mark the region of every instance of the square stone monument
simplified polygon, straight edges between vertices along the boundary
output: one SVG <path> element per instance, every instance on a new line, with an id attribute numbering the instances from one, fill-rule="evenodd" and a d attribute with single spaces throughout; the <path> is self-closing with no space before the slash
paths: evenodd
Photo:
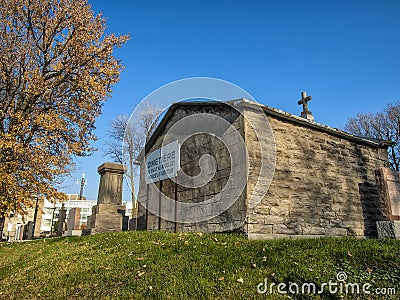
<path id="1" fill-rule="evenodd" d="M 382 213 L 382 217 L 380 221 L 377 221 L 377 229 L 379 238 L 395 238 L 400 239 L 400 173 L 388 168 L 382 168 L 376 171 L 377 184 L 379 195 L 380 203 L 379 203 Z"/>
<path id="2" fill-rule="evenodd" d="M 126 207 L 122 203 L 122 196 L 123 176 L 127 168 L 120 164 L 106 162 L 98 167 L 98 173 L 101 175 L 100 180 L 97 204 L 92 209 L 92 215 L 88 217 L 87 228 L 84 233 L 87 234 L 92 234 L 126 230 L 128 226 L 128 218 L 125 214 Z"/>
<path id="3" fill-rule="evenodd" d="M 71 208 L 68 215 L 67 222 L 67 231 L 65 232 L 65 236 L 79 236 L 82 234 L 82 230 L 80 226 L 81 210 L 81 208 Z"/>

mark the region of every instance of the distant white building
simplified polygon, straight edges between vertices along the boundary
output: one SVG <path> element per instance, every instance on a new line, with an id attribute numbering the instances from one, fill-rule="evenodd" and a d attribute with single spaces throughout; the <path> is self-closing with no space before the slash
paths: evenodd
<path id="1" fill-rule="evenodd" d="M 133 216 L 132 217 L 133 207 L 131 200 L 130 202 L 123 202 L 124 205 L 125 203 L 126 208 L 125 215 L 129 217 L 130 220 Z"/>
<path id="2" fill-rule="evenodd" d="M 56 201 L 55 203 L 51 202 L 46 199 L 44 202 L 42 220 L 40 230 L 45 233 L 50 233 L 52 224 L 58 221 L 59 213 L 63 203 L 67 211 L 66 213 L 68 218 L 69 209 L 74 208 L 81 208 L 81 214 L 80 225 L 87 225 L 87 218 L 92 212 L 92 207 L 98 203 L 94 200 L 78 200 L 78 194 L 67 194 L 69 200 L 62 202 Z"/>

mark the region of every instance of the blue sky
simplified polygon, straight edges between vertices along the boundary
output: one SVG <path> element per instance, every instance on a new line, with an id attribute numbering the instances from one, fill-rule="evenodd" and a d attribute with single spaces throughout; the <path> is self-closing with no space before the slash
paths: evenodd
<path id="1" fill-rule="evenodd" d="M 100 139 L 94 144 L 99 150 L 89 157 L 78 159 L 76 172 L 66 179 L 61 190 L 68 193 L 77 193 L 79 189 L 74 180 L 84 171 L 88 180 L 84 195 L 89 199 L 96 199 L 99 179 L 96 168 L 108 159 L 101 152 L 110 121 L 121 113 L 130 114 L 137 103 L 154 90 L 169 82 L 189 77 L 214 77 L 229 81 L 248 91 L 258 102 L 299 115 L 302 109 L 297 103 L 303 89 L 314 98 L 308 105 L 317 122 L 342 129 L 347 119 L 359 112 L 374 112 L 382 109 L 389 102 L 400 101 L 400 0 L 361 1 L 246 1 L 222 0 L 206 1 L 119 0 L 111 1 L 89 0 L 95 13 L 103 13 L 107 21 L 108 31 L 118 34 L 131 33 L 131 39 L 123 48 L 116 51 L 116 55 L 125 65 L 120 82 L 114 86 L 113 95 L 104 106 L 102 116 L 97 120 L 95 132 Z M 129 193 L 124 193 L 124 199 L 129 201 Z"/>

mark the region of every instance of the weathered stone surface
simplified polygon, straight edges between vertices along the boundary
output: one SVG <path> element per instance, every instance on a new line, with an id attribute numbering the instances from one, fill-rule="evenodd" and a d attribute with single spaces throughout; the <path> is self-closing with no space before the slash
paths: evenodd
<path id="1" fill-rule="evenodd" d="M 78 229 L 80 229 L 80 213 L 81 209 L 79 208 L 71 208 L 69 211 L 69 213 L 67 223 L 67 230 Z"/>
<path id="2" fill-rule="evenodd" d="M 329 221 L 329 225 L 332 227 L 341 227 L 342 225 L 342 220 L 340 219 L 332 219 Z"/>
<path id="3" fill-rule="evenodd" d="M 272 234 L 273 232 L 273 225 L 255 224 L 247 224 L 247 232 L 249 232 L 257 234 Z"/>
<path id="4" fill-rule="evenodd" d="M 279 216 L 271 215 L 266 215 L 264 218 L 264 224 L 277 224 L 282 223 L 284 222 L 284 218 Z"/>
<path id="5" fill-rule="evenodd" d="M 122 202 L 122 185 L 123 175 L 127 169 L 123 165 L 109 162 L 106 162 L 98 167 L 98 173 L 101 175 L 100 180 L 98 196 L 97 200 L 98 204 L 113 204 L 120 205 Z"/>
<path id="6" fill-rule="evenodd" d="M 378 237 L 381 238 L 389 238 L 400 239 L 400 221 L 398 220 L 394 220 L 392 221 L 377 221 L 377 225 Z"/>
<path id="7" fill-rule="evenodd" d="M 303 229 L 303 234 L 306 235 L 325 235 L 325 231 L 324 227 L 319 227 L 321 226 L 316 227 L 312 226 L 304 226 Z"/>
<path id="8" fill-rule="evenodd" d="M 171 126 L 183 117 L 193 114 L 212 113 L 226 119 L 238 129 L 247 144 L 249 174 L 245 191 L 227 213 L 201 224 L 169 224 L 145 210 L 144 204 L 157 202 L 144 183 L 144 164 L 141 165 L 141 181 L 139 195 L 138 228 L 151 230 L 202 231 L 208 232 L 244 229 L 248 235 L 267 238 L 274 237 L 295 237 L 344 236 L 350 230 L 360 236 L 377 236 L 376 222 L 382 214 L 381 208 L 378 204 L 379 196 L 374 171 L 387 166 L 387 152 L 385 148 L 376 144 L 368 143 L 333 132 L 326 131 L 324 127 L 305 120 L 301 121 L 291 116 L 282 117 L 277 113 L 266 114 L 273 133 L 272 136 L 263 135 L 260 141 L 244 117 L 231 108 L 218 105 L 206 106 L 192 106 L 178 107 L 154 141 L 147 149 L 147 154 L 161 147 L 162 138 Z M 183 171 L 192 177 L 200 173 L 198 161 L 203 154 L 210 154 L 215 158 L 217 166 L 215 175 L 210 182 L 203 186 L 193 189 L 178 186 L 176 196 L 178 201 L 187 202 L 197 202 L 204 201 L 217 194 L 225 187 L 228 191 L 225 195 L 229 197 L 229 191 L 235 189 L 239 184 L 238 180 L 228 183 L 232 167 L 230 155 L 237 156 L 229 153 L 221 141 L 209 135 L 197 134 L 187 139 L 181 148 L 181 166 Z M 259 176 L 261 165 L 261 152 L 260 143 L 268 144 L 274 141 L 276 146 L 276 161 L 271 153 L 262 153 L 268 162 L 268 168 L 275 170 L 272 180 Z M 171 198 L 175 198 L 175 183 L 170 180 L 163 180 L 162 192 Z M 248 202 L 253 192 L 259 195 L 265 193 L 260 203 L 254 207 L 249 206 Z M 255 111 L 246 109 L 244 115 L 252 117 L 258 125 L 265 126 Z M 237 141 L 233 138 L 228 138 L 229 145 L 234 146 Z M 193 219 L 200 212 L 194 212 Z"/>
<path id="9" fill-rule="evenodd" d="M 332 219 L 336 218 L 336 213 L 332 211 L 327 211 L 323 212 L 324 217 L 328 219 Z"/>
<path id="10" fill-rule="evenodd" d="M 88 229 L 90 229 L 92 234 L 98 233 L 109 232 L 122 231 L 123 227 L 125 212 L 125 205 L 105 204 L 98 204 L 92 207 L 92 215 L 88 217 Z"/>
<path id="11" fill-rule="evenodd" d="M 303 232 L 301 226 L 291 228 L 283 224 L 279 224 L 279 223 L 273 225 L 273 233 L 276 234 L 285 234 L 290 235 L 303 234 Z"/>
<path id="12" fill-rule="evenodd" d="M 122 193 L 123 175 L 126 169 L 123 165 L 112 163 L 105 163 L 99 166 L 98 171 L 101 177 L 99 187 L 99 192 L 97 201 L 97 205 L 92 207 L 92 215 L 87 218 L 87 229 L 85 230 L 85 234 L 92 234 L 117 231 L 128 230 L 128 218 L 125 214 L 126 206 L 121 204 L 122 202 Z"/>
<path id="13" fill-rule="evenodd" d="M 269 207 L 263 214 L 268 215 L 273 211 L 278 211 L 277 215 L 284 218 L 283 206 L 287 206 L 289 216 L 297 218 L 297 233 L 302 228 L 302 235 L 327 235 L 342 236 L 347 234 L 349 227 L 358 235 L 365 236 L 377 236 L 375 222 L 380 214 L 380 209 L 377 204 L 379 198 L 375 178 L 375 170 L 386 165 L 386 150 L 379 148 L 375 148 L 342 138 L 285 120 L 269 116 L 268 119 L 271 125 L 276 143 L 277 155 L 274 178 L 266 195 L 259 205 L 253 210 L 262 215 L 263 207 Z M 253 157 L 257 157 L 260 150 L 255 143 L 248 143 L 250 166 L 255 165 L 254 172 L 249 175 L 249 183 L 258 180 L 259 167 L 253 163 Z M 274 223 L 274 233 L 292 235 L 294 230 L 285 226 L 285 222 Z M 254 133 L 251 129 L 246 127 L 246 141 L 254 139 Z M 252 185 L 248 185 L 248 196 L 252 191 Z M 253 213 L 251 208 L 248 213 Z"/>
<path id="14" fill-rule="evenodd" d="M 388 168 L 381 168 L 376 171 L 377 183 L 378 191 L 380 200 L 379 202 L 379 206 L 381 209 L 382 215 L 381 220 L 400 220 L 400 173 Z"/>
<path id="15" fill-rule="evenodd" d="M 212 199 L 216 194 L 221 193 L 222 189 L 226 189 L 223 199 L 230 199 L 236 190 L 237 192 L 241 184 L 240 179 L 242 175 L 238 173 L 232 173 L 238 163 L 243 163 L 238 151 L 229 152 L 227 147 L 235 148 L 239 138 L 231 133 L 224 134 L 225 144 L 219 139 L 207 134 L 197 134 L 190 137 L 181 145 L 181 170 L 191 177 L 200 174 L 199 160 L 205 154 L 211 155 L 216 161 L 216 172 L 210 181 L 201 187 L 189 188 L 177 185 L 170 179 L 163 180 L 161 190 L 156 182 L 157 188 L 165 195 L 180 202 L 200 202 Z M 223 213 L 205 222 L 195 223 L 175 224 L 175 222 L 169 222 L 152 214 L 150 211 L 156 212 L 160 206 L 158 194 L 148 188 L 144 180 L 145 167 L 142 162 L 140 171 L 141 182 L 139 191 L 138 222 L 138 230 L 154 230 L 204 232 L 222 232 L 240 230 L 244 224 L 246 215 L 245 192 Z M 184 108 L 177 110 L 159 138 L 147 153 L 160 148 L 165 134 L 174 123 L 186 116 L 194 114 L 210 113 L 210 107 L 204 107 L 198 108 L 194 107 L 190 109 Z M 222 106 L 215 108 L 214 113 L 231 123 L 238 131 L 242 137 L 244 136 L 242 119 L 236 110 Z M 196 220 L 199 214 L 204 214 L 205 211 L 195 209 L 185 213 L 185 220 Z M 218 203 L 214 203 L 209 211 L 218 210 Z M 163 207 L 161 203 L 161 209 L 171 209 L 173 208 Z M 151 208 L 147 211 L 145 207 Z M 175 196 L 175 187 L 177 191 Z M 231 165 L 232 161 L 236 162 Z M 229 186 L 227 185 L 230 178 Z"/>
<path id="16" fill-rule="evenodd" d="M 63 235 L 65 219 L 66 219 L 66 210 L 64 206 L 64 204 L 59 211 L 59 215 L 58 222 L 57 231 L 56 235 L 58 236 L 62 236 Z"/>
<path id="17" fill-rule="evenodd" d="M 344 228 L 339 228 L 325 227 L 325 235 L 330 236 L 347 236 L 348 234 L 348 229 Z"/>
<path id="18" fill-rule="evenodd" d="M 80 236 L 82 232 L 80 226 L 81 208 L 71 208 L 69 211 L 67 222 L 67 231 L 65 232 L 65 236 L 71 236 L 73 235 Z"/>

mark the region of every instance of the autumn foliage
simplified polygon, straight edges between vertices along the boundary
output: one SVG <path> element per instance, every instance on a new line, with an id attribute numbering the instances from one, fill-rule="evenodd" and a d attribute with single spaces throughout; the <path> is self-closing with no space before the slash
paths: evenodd
<path id="1" fill-rule="evenodd" d="M 95 15 L 86 0 L 2 0 L 0 6 L 0 183 L 0 218 L 10 212 L 23 213 L 26 208 L 34 204 L 33 196 L 62 197 L 55 188 L 60 177 L 70 172 L 74 157 L 87 155 L 93 150 L 89 144 L 96 138 L 93 134 L 95 120 L 100 114 L 103 103 L 110 95 L 112 85 L 118 81 L 122 66 L 112 53 L 114 49 L 123 45 L 129 36 L 116 36 L 112 34 L 105 34 L 105 21 L 101 15 Z"/>

